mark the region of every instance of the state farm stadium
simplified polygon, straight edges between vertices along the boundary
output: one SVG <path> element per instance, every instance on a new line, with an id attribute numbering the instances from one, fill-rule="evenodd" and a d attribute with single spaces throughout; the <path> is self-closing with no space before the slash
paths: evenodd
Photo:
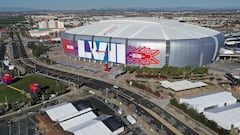
<path id="1" fill-rule="evenodd" d="M 70 56 L 76 57 L 85 61 L 90 61 L 102 63 L 109 63 L 126 66 L 135 66 L 157 68 L 163 67 L 165 65 L 178 67 L 193 66 L 202 66 L 213 62 L 217 59 L 219 50 L 224 43 L 224 37 L 223 33 L 210 29 L 176 21 L 177 20 L 172 20 L 164 19 L 139 17 L 141 18 L 128 18 L 113 20 L 102 21 L 88 25 L 72 29 L 62 33 L 61 38 L 64 52 Z"/>

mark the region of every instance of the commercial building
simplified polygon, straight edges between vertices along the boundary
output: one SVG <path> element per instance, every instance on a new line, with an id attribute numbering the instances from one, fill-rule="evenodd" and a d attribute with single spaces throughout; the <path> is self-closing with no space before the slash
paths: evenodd
<path id="1" fill-rule="evenodd" d="M 129 18 L 114 20 L 102 21 L 88 25 L 72 29 L 62 33 L 61 38 L 64 51 L 67 55 L 90 61 L 104 63 L 109 63 L 127 66 L 139 66 L 143 67 L 159 68 L 165 65 L 180 67 L 191 66 L 202 66 L 211 63 L 217 59 L 219 50 L 224 45 L 224 35 L 218 31 L 188 24 L 179 22 L 175 20 L 171 20 L 155 18 L 135 17 L 137 18 Z"/>
<path id="2" fill-rule="evenodd" d="M 184 103 L 196 110 L 199 113 L 201 113 L 208 109 L 216 108 L 225 106 L 229 105 L 234 104 L 238 101 L 237 100 L 236 98 L 232 96 L 231 92 L 221 91 L 216 91 L 218 92 L 213 92 L 196 95 L 184 98 L 180 98 L 179 103 Z"/>
<path id="3" fill-rule="evenodd" d="M 41 29 L 45 28 L 46 30 L 46 28 L 49 29 L 47 28 L 52 29 L 64 29 L 64 22 L 57 20 L 50 20 L 46 19 L 43 21 L 38 22 L 38 27 Z"/>
<path id="4" fill-rule="evenodd" d="M 47 29 L 43 28 L 45 29 L 38 29 L 30 30 L 29 32 L 31 37 L 39 38 L 40 37 L 59 37 L 60 33 L 65 30 L 59 29 Z"/>
<path id="5" fill-rule="evenodd" d="M 1 37 L 4 33 L 5 33 L 7 32 L 3 29 L 0 29 L 0 39 Z"/>
<path id="6" fill-rule="evenodd" d="M 43 21 L 39 21 L 38 24 L 38 29 L 30 30 L 29 32 L 31 37 L 37 38 L 44 37 L 48 38 L 51 37 L 60 37 L 60 33 L 64 31 L 65 31 L 64 22 L 58 20 L 50 19 L 52 20 L 46 19 Z"/>

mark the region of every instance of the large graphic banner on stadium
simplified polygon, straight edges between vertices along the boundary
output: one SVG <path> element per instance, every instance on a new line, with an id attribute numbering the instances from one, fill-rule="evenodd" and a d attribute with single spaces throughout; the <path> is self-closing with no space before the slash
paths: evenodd
<path id="1" fill-rule="evenodd" d="M 159 54 L 160 52 L 160 50 L 152 49 L 145 47 L 140 47 L 128 46 L 127 57 L 127 64 L 134 64 L 143 66 L 147 66 L 153 64 L 160 64 L 160 60 L 158 60 L 155 56 Z"/>
<path id="2" fill-rule="evenodd" d="M 77 54 L 78 52 L 78 47 L 74 45 L 73 41 L 72 40 L 64 39 L 63 38 L 62 42 L 65 53 L 69 55 L 75 56 L 79 55 Z"/>
<path id="3" fill-rule="evenodd" d="M 126 54 L 127 65 L 132 66 L 139 66 L 156 67 L 156 68 L 159 67 L 163 66 L 165 64 L 166 48 L 166 42 L 164 41 L 151 41 L 129 40 Z"/>
<path id="4" fill-rule="evenodd" d="M 78 55 L 79 57 L 88 58 L 93 60 L 97 60 L 105 62 L 110 62 L 124 64 L 126 63 L 126 49 L 124 44 L 118 43 L 113 43 L 98 41 L 93 41 L 93 42 L 89 40 L 79 40 L 77 41 L 78 47 Z"/>

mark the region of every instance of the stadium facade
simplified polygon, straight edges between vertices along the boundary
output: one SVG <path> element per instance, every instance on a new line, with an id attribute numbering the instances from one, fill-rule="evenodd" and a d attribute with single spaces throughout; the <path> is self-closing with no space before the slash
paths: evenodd
<path id="1" fill-rule="evenodd" d="M 224 43 L 224 37 L 223 33 L 210 29 L 179 22 L 175 20 L 171 20 L 155 18 L 136 17 L 138 18 L 127 18 L 116 20 L 112 20 L 102 21 L 92 24 L 72 29 L 62 33 L 61 38 L 64 52 L 68 55 L 81 59 L 98 62 L 118 64 L 126 66 L 136 66 L 156 68 L 164 67 L 164 65 L 180 67 L 191 66 L 202 66 L 211 63 L 217 59 L 219 50 Z"/>

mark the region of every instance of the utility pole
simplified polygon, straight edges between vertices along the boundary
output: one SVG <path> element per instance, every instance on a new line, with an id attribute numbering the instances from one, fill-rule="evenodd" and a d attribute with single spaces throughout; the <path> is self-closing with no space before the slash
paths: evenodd
<path id="1" fill-rule="evenodd" d="M 8 100 L 6 94 L 5 96 L 5 100 L 7 107 L 7 111 L 9 109 Z"/>
<path id="2" fill-rule="evenodd" d="M 109 102 L 108 101 L 108 88 L 106 88 L 106 98 L 105 103 Z"/>

